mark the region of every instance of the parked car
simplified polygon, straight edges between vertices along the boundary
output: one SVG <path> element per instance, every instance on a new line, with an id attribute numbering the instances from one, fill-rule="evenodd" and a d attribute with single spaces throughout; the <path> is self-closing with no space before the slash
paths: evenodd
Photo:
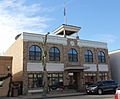
<path id="1" fill-rule="evenodd" d="M 86 90 L 87 94 L 99 94 L 99 95 L 103 94 L 107 92 L 115 92 L 118 86 L 118 84 L 113 80 L 105 80 L 103 81 L 99 81 L 94 84 L 91 85 L 86 87 Z"/>
<path id="2" fill-rule="evenodd" d="M 113 99 L 120 99 L 120 86 L 118 86 L 118 87 L 115 94 L 115 98 Z"/>

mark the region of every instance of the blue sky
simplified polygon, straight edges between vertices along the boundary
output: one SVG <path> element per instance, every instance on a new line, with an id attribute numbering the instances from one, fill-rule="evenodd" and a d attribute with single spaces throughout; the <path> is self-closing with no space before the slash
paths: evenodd
<path id="1" fill-rule="evenodd" d="M 0 43 L 1 48 L 0 49 L 0 53 L 3 53 L 14 41 L 15 36 L 20 33 L 22 32 L 41 33 L 45 33 L 50 32 L 56 28 L 57 27 L 64 23 L 64 16 L 63 11 L 64 5 L 64 1 L 66 2 L 66 6 L 67 24 L 79 26 L 81 27 L 79 34 L 80 39 L 90 40 L 97 41 L 107 42 L 109 51 L 113 50 L 120 49 L 119 43 L 120 41 L 119 37 L 120 37 L 119 31 L 120 32 L 119 26 L 120 28 L 120 8 L 119 3 L 120 5 L 120 0 L 0 0 L 0 32 L 1 30 L 0 37 L 0 42 L 4 42 L 5 43 Z"/>

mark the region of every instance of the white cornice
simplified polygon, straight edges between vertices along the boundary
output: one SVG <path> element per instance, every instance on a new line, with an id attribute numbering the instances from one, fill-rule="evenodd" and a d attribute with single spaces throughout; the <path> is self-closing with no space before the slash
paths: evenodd
<path id="1" fill-rule="evenodd" d="M 80 40 L 77 40 L 77 45 L 80 47 L 89 47 L 98 48 L 102 48 L 107 49 L 107 43 L 95 41 L 85 40 L 78 39 Z M 45 35 L 41 34 L 28 33 L 24 32 L 23 32 L 19 38 L 19 39 L 23 39 L 23 41 L 32 41 L 43 42 L 43 39 Z M 58 36 L 49 35 L 47 41 L 49 43 L 57 44 L 61 44 L 67 46 L 68 44 L 67 43 L 67 39 L 69 38 L 66 38 Z M 71 39 L 75 39 L 77 38 L 73 38 Z"/>

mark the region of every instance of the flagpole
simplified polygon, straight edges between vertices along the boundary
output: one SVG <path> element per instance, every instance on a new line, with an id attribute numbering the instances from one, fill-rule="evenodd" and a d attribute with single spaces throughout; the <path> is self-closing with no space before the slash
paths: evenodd
<path id="1" fill-rule="evenodd" d="M 66 4 L 64 0 L 64 24 L 67 25 L 67 21 L 66 10 Z M 64 37 L 66 38 L 66 33 L 65 32 L 66 32 L 64 28 Z"/>
<path id="2" fill-rule="evenodd" d="M 66 9 L 66 2 L 64 0 L 64 23 L 67 24 L 67 20 Z"/>

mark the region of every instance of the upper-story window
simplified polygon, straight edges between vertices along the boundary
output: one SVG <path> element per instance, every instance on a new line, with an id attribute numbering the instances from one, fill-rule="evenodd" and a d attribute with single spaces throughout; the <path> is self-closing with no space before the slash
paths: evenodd
<path id="1" fill-rule="evenodd" d="M 93 54 L 91 50 L 86 50 L 84 54 L 85 60 L 85 62 L 93 62 Z"/>
<path id="2" fill-rule="evenodd" d="M 50 47 L 49 54 L 49 60 L 52 61 L 60 61 L 60 52 L 58 48 L 56 47 L 52 47 L 51 49 Z"/>
<path id="3" fill-rule="evenodd" d="M 68 60 L 71 62 L 77 62 L 78 60 L 78 54 L 76 50 L 72 48 L 72 50 L 71 48 L 68 52 Z"/>
<path id="4" fill-rule="evenodd" d="M 105 58 L 105 53 L 103 51 L 99 51 L 97 54 L 98 58 L 98 63 L 105 63 L 106 59 Z"/>
<path id="5" fill-rule="evenodd" d="M 41 60 L 42 52 L 41 48 L 40 47 L 36 45 L 32 45 L 29 49 L 29 60 Z"/>

